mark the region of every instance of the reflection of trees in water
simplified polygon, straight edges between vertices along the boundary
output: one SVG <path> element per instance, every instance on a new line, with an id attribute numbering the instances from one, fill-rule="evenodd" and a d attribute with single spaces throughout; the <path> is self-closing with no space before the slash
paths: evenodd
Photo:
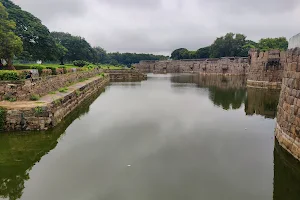
<path id="1" fill-rule="evenodd" d="M 300 198 L 300 162 L 297 160 L 279 145 L 277 141 L 275 142 L 274 155 L 274 182 L 273 199 L 276 200 L 299 200 Z"/>
<path id="2" fill-rule="evenodd" d="M 31 169 L 43 156 L 56 147 L 59 138 L 73 121 L 78 118 L 89 112 L 89 107 L 103 91 L 103 90 L 94 94 L 87 99 L 77 108 L 73 111 L 57 126 L 53 129 L 47 131 L 37 132 L 31 132 L 24 134 L 24 132 L 18 132 L 0 135 L 0 197 L 4 198 L 8 198 L 11 200 L 15 200 L 21 198 L 23 192 L 25 180 L 29 180 L 29 172 Z"/>
<path id="3" fill-rule="evenodd" d="M 244 89 L 226 89 L 214 87 L 210 87 L 209 90 L 209 97 L 210 99 L 214 104 L 215 105 L 219 106 L 226 110 L 233 109 L 239 109 L 245 101 L 246 97 L 246 90 Z"/>
<path id="4" fill-rule="evenodd" d="M 181 75 L 179 76 L 175 76 L 171 78 L 171 82 L 176 83 L 192 83 L 197 85 L 197 87 L 204 88 L 208 88 L 210 100 L 216 105 L 221 107 L 226 110 L 231 109 L 239 109 L 246 100 L 246 80 L 244 76 L 234 76 L 212 75 Z"/>
<path id="5" fill-rule="evenodd" d="M 280 91 L 278 90 L 272 90 L 256 88 L 248 88 L 247 91 L 248 96 L 245 105 L 245 111 L 247 115 L 251 115 L 256 114 L 264 116 L 267 118 L 272 118 L 273 120 L 276 116 L 277 110 L 277 106 L 279 101 Z"/>

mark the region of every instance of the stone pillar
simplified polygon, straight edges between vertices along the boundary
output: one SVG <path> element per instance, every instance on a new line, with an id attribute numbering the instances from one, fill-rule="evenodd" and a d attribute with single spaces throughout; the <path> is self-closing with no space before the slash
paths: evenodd
<path id="1" fill-rule="evenodd" d="M 277 116 L 277 120 L 275 134 L 278 140 L 279 144 L 289 152 L 296 158 L 300 160 L 300 48 L 295 48 L 293 49 L 289 49 L 286 54 L 287 58 L 287 64 L 284 69 L 282 85 L 279 102 Z"/>

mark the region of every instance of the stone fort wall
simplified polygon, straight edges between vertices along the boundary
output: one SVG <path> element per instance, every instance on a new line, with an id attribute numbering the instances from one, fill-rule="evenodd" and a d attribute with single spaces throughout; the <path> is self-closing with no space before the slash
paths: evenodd
<path id="1" fill-rule="evenodd" d="M 285 52 L 281 52 L 278 50 L 272 50 L 264 52 L 259 52 L 255 50 L 249 52 L 249 56 L 250 64 L 248 76 L 247 81 L 247 86 L 258 87 L 280 89 L 281 85 L 284 67 L 286 64 L 286 54 Z"/>
<path id="2" fill-rule="evenodd" d="M 287 64 L 285 67 L 283 74 L 282 88 L 281 90 L 278 108 L 277 116 L 277 120 L 275 134 L 278 140 L 279 144 L 289 152 L 296 158 L 300 160 L 300 48 L 295 48 L 287 51 Z"/>
<path id="3" fill-rule="evenodd" d="M 155 61 L 142 61 L 139 63 L 133 65 L 135 68 L 143 73 L 197 73 L 216 74 L 239 75 L 246 75 L 248 70 L 249 66 L 248 58 L 244 58 L 228 57 L 229 58 L 212 59 L 208 59 L 186 60 L 177 60 Z"/>

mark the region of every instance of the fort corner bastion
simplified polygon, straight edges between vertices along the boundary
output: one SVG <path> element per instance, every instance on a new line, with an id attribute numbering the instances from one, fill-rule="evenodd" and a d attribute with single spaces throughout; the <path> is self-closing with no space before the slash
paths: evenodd
<path id="1" fill-rule="evenodd" d="M 282 85 L 279 102 L 277 116 L 276 128 L 275 133 L 277 139 L 280 145 L 284 148 L 296 158 L 300 161 L 300 33 L 290 39 L 289 44 L 289 48 L 286 54 L 286 64 L 284 68 Z"/>

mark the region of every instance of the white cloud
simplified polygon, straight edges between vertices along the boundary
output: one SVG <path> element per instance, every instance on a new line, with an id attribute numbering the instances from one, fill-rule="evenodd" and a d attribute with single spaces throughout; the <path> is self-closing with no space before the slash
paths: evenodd
<path id="1" fill-rule="evenodd" d="M 215 38 L 220 36 L 228 32 L 238 32 L 247 35 L 249 39 L 257 40 L 263 37 L 275 37 L 284 36 L 288 38 L 300 31 L 298 27 L 300 16 L 300 2 L 297 0 L 227 0 L 229 1 L 220 0 L 108 0 L 14 0 L 14 2 L 41 19 L 45 25 L 47 25 L 51 31 L 62 31 L 85 37 L 93 46 L 100 46 L 109 51 L 132 52 L 150 52 L 163 53 L 170 52 L 176 48 L 184 47 L 193 50 L 211 44 Z"/>

